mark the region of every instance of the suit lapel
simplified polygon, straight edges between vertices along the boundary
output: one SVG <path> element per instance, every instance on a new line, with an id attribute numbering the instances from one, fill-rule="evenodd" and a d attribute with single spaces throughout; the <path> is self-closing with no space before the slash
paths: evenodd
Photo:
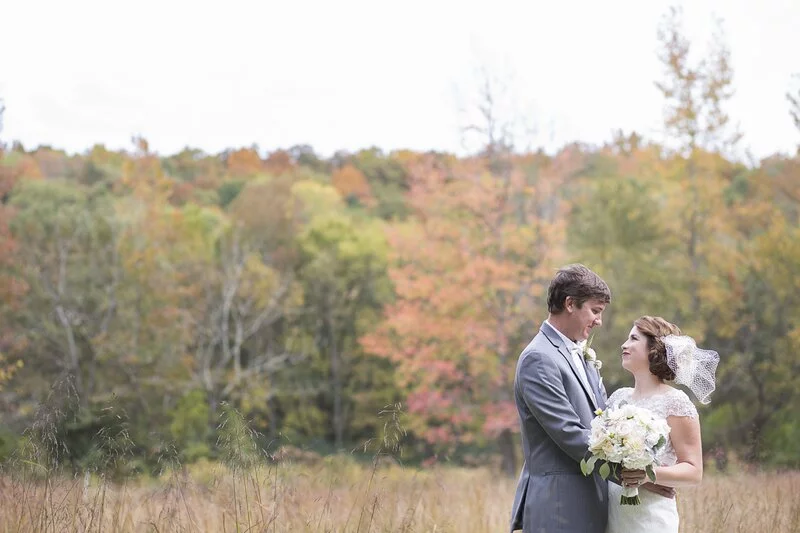
<path id="1" fill-rule="evenodd" d="M 584 366 L 588 380 L 594 392 L 597 401 L 594 406 L 601 409 L 605 407 L 602 405 L 602 401 L 599 384 L 599 380 L 600 378 L 598 370 L 592 365 L 586 364 L 584 361 Z"/>
<path id="2" fill-rule="evenodd" d="M 589 388 L 591 385 L 582 379 L 571 355 L 564 342 L 556 331 L 548 323 L 543 322 L 540 329 L 557 350 L 567 361 L 573 373 L 575 379 L 583 389 L 587 397 L 595 410 L 599 408 L 597 402 L 594 398 L 598 393 L 592 394 Z M 585 368 L 587 372 L 587 380 L 588 378 L 589 370 Z"/>

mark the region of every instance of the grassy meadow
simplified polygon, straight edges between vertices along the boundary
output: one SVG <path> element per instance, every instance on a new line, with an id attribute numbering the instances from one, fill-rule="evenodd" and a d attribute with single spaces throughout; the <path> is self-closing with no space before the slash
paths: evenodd
<path id="1" fill-rule="evenodd" d="M 346 456 L 335 456 L 307 464 L 284 462 L 239 469 L 215 463 L 202 463 L 167 471 L 158 479 L 135 479 L 116 484 L 101 477 L 35 477 L 19 472 L 0 476 L 0 532 L 145 532 L 201 531 L 216 532 L 440 532 L 477 533 L 506 531 L 516 481 L 488 470 L 438 466 L 423 470 L 400 466 L 390 461 L 363 465 Z M 780 533 L 800 532 L 800 472 L 776 474 L 756 473 L 707 476 L 701 487 L 680 490 L 681 533 L 763 532 Z"/>

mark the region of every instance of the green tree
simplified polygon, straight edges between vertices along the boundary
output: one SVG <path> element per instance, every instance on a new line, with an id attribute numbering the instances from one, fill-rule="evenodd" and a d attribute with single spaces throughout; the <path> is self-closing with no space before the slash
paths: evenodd
<path id="1" fill-rule="evenodd" d="M 84 407 L 88 406 L 89 399 L 97 387 L 97 369 L 103 354 L 98 352 L 98 342 L 109 333 L 115 315 L 116 297 L 120 279 L 117 246 L 119 232 L 108 197 L 90 197 L 83 189 L 55 181 L 41 182 L 23 182 L 12 194 L 10 203 L 18 212 L 10 224 L 15 238 L 20 244 L 19 251 L 26 280 L 31 289 L 26 308 L 26 323 L 31 341 L 37 342 L 42 350 L 39 354 L 49 359 L 38 364 L 52 364 L 74 376 L 76 389 Z"/>
<path id="2" fill-rule="evenodd" d="M 350 163 L 364 174 L 375 199 L 374 213 L 385 220 L 402 219 L 409 214 L 406 196 L 409 190 L 408 176 L 405 168 L 396 157 L 384 155 L 379 148 L 374 147 L 369 149 L 359 151 L 350 157 Z"/>
<path id="3" fill-rule="evenodd" d="M 386 275 L 387 246 L 381 227 L 365 220 L 358 223 L 342 213 L 329 213 L 313 218 L 298 238 L 301 252 L 300 276 L 305 289 L 305 306 L 312 325 L 316 348 L 324 357 L 328 370 L 329 396 L 332 409 L 334 444 L 339 448 L 344 444 L 348 414 L 352 412 L 353 396 L 346 397 L 345 392 L 353 370 L 353 365 L 360 351 L 357 340 L 376 317 L 378 311 L 389 295 L 388 279 Z"/>

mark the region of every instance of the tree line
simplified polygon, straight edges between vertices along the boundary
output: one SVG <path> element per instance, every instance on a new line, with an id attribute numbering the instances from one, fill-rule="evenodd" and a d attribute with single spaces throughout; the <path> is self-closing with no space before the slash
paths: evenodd
<path id="1" fill-rule="evenodd" d="M 602 147 L 571 143 L 555 153 L 517 149 L 515 140 L 493 112 L 492 84 L 483 84 L 477 95 L 484 122 L 476 128 L 484 147 L 472 155 L 369 149 L 323 158 L 307 145 L 265 152 L 256 146 L 209 154 L 190 147 L 174 155 L 158 155 L 143 138 L 133 138 L 131 149 L 114 151 L 99 144 L 81 154 L 13 143 L 0 149 L 0 454 L 7 458 L 48 431 L 64 444 L 52 453 L 80 468 L 94 463 L 104 442 L 97 436 L 115 434 L 137 466 L 146 470 L 170 449 L 185 461 L 217 456 L 219 414 L 231 407 L 244 416 L 269 451 L 289 446 L 327 452 L 352 449 L 387 436 L 386 406 L 400 405 L 405 461 L 492 461 L 511 473 L 518 471 L 518 426 L 511 388 L 516 358 L 546 316 L 545 288 L 556 267 L 575 260 L 589 265 L 609 282 L 614 298 L 595 343 L 609 391 L 629 383 L 616 358 L 633 320 L 643 314 L 660 314 L 723 356 L 711 405 L 702 408 L 704 448 L 714 457 L 784 467 L 800 465 L 797 402 L 800 330 L 800 152 L 745 164 L 729 156 L 741 136 L 724 108 L 735 86 L 723 33 L 715 34 L 705 59 L 691 64 L 678 10 L 672 10 L 659 27 L 667 139 L 661 142 L 619 131 Z M 788 112 L 800 129 L 800 92 L 787 94 Z"/>

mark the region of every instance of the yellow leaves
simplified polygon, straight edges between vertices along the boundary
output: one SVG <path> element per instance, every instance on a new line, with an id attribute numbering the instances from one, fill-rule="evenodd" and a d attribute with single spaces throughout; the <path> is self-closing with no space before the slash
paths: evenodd
<path id="1" fill-rule="evenodd" d="M 40 168 L 35 158 L 29 154 L 13 152 L 4 154 L 0 149 L 0 197 L 6 195 L 20 179 L 31 180 L 40 180 L 43 176 Z"/>
<path id="2" fill-rule="evenodd" d="M 116 188 L 130 191 L 133 196 L 147 203 L 166 203 L 172 193 L 173 182 L 164 173 L 160 160 L 157 155 L 148 152 L 147 141 L 137 137 L 134 141 L 138 148 L 139 152 L 131 157 L 125 158 L 122 164 L 122 175 Z"/>
<path id="3" fill-rule="evenodd" d="M 244 265 L 239 292 L 244 295 L 253 295 L 255 306 L 262 307 L 266 307 L 270 302 L 278 288 L 282 280 L 280 272 L 273 268 L 265 264 L 257 254 L 251 252 L 245 260 Z"/>
<path id="4" fill-rule="evenodd" d="M 6 359 L 3 353 L 0 352 L 0 391 L 2 391 L 3 385 L 11 379 L 16 372 L 24 366 L 24 362 L 20 359 L 12 364 L 6 364 Z"/>
<path id="5" fill-rule="evenodd" d="M 341 209 L 344 205 L 341 197 L 335 188 L 330 186 L 307 180 L 295 182 L 291 187 L 291 196 L 294 201 L 290 202 L 286 202 L 286 208 L 293 217 L 297 217 L 305 221 L 309 220 L 317 213 L 329 213 Z"/>
<path id="6" fill-rule="evenodd" d="M 776 215 L 765 232 L 756 239 L 749 257 L 755 271 L 776 287 L 782 287 L 791 294 L 797 294 L 800 289 L 800 229 L 790 226 L 784 217 Z"/>
<path id="7" fill-rule="evenodd" d="M 42 179 L 43 175 L 39 166 L 35 159 L 28 155 L 23 155 L 19 164 L 19 172 L 22 178 L 29 179 Z"/>

